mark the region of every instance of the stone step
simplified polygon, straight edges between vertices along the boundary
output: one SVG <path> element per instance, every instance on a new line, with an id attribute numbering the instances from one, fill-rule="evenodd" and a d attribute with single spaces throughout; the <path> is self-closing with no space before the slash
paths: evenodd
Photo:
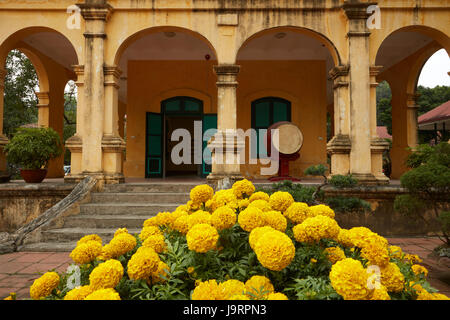
<path id="1" fill-rule="evenodd" d="M 90 228 L 120 228 L 124 227 L 129 228 L 142 228 L 144 221 L 154 215 L 110 215 L 102 214 L 100 215 L 80 215 L 69 217 L 64 223 L 64 228 L 83 228 L 88 226 Z"/>
<path id="2" fill-rule="evenodd" d="M 113 184 L 105 185 L 104 192 L 109 193 L 133 193 L 137 192 L 142 193 L 142 192 L 161 193 L 173 192 L 178 193 L 188 193 L 193 188 L 197 185 L 202 183 L 200 180 L 199 183 L 185 183 L 181 182 L 177 183 L 133 183 L 117 184 Z"/>
<path id="3" fill-rule="evenodd" d="M 92 193 L 91 196 L 92 203 L 128 203 L 132 202 L 139 203 L 145 202 L 150 203 L 186 203 L 190 198 L 189 193 L 177 193 L 173 192 L 149 193 L 144 192 L 126 193 L 114 193 Z"/>
<path id="4" fill-rule="evenodd" d="M 100 236 L 105 244 L 111 240 L 115 233 L 118 228 L 82 228 L 78 227 L 76 228 L 67 228 L 53 229 L 42 231 L 43 242 L 66 242 L 77 241 L 81 238 L 86 235 L 92 234 L 96 234 Z M 129 228 L 128 231 L 131 234 L 138 234 L 141 232 L 141 228 Z M 121 227 L 126 227 L 125 225 Z"/>
<path id="5" fill-rule="evenodd" d="M 103 214 L 110 215 L 120 215 L 124 214 L 143 215 L 154 215 L 160 212 L 165 211 L 174 211 L 177 207 L 183 203 L 176 204 L 170 203 L 129 203 L 123 202 L 125 203 L 88 203 L 80 205 L 80 215 L 99 215 Z"/>

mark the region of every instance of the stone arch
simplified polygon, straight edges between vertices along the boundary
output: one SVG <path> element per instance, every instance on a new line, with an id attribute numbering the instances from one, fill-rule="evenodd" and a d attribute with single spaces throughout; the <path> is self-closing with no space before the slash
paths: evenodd
<path id="1" fill-rule="evenodd" d="M 275 26 L 277 27 L 265 28 L 257 31 L 245 39 L 238 45 L 238 49 L 236 53 L 235 61 L 237 61 L 242 49 L 246 47 L 251 41 L 262 36 L 269 34 L 276 34 L 285 31 L 289 31 L 305 35 L 321 42 L 323 46 L 327 48 L 333 60 L 335 66 L 340 65 L 341 63 L 341 57 L 339 53 L 337 48 L 331 40 L 321 33 L 304 27 L 290 26 Z"/>
<path id="2" fill-rule="evenodd" d="M 136 41 L 145 36 L 151 34 L 162 32 L 168 32 L 166 33 L 175 32 L 180 32 L 188 34 L 202 41 L 209 47 L 212 52 L 214 56 L 211 57 L 211 59 L 217 59 L 217 52 L 215 48 L 210 41 L 203 35 L 196 31 L 191 30 L 187 28 L 180 27 L 174 26 L 159 26 L 157 27 L 152 27 L 148 28 L 138 31 L 131 35 L 126 38 L 120 45 L 114 54 L 114 64 L 119 65 L 121 57 L 127 48 Z"/>
<path id="3" fill-rule="evenodd" d="M 74 64 L 78 64 L 82 59 L 80 59 L 80 53 L 74 48 L 76 48 L 72 41 L 63 33 L 55 29 L 49 27 L 39 26 L 32 27 L 27 27 L 14 32 L 3 41 L 0 45 L 0 62 L 5 61 L 6 57 L 9 52 L 17 47 L 21 41 L 30 36 L 35 35 L 41 33 L 49 33 L 56 34 L 62 40 L 66 42 L 65 44 L 70 44 L 71 51 L 72 57 L 70 58 L 75 58 Z"/>

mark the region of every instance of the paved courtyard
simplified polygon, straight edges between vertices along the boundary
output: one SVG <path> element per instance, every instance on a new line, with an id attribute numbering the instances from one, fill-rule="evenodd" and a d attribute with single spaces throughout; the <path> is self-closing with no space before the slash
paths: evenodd
<path id="1" fill-rule="evenodd" d="M 18 299 L 30 299 L 29 288 L 33 281 L 43 273 L 50 270 L 55 270 L 63 273 L 72 262 L 68 252 L 19 252 L 8 254 L 0 255 L 0 298 L 2 299 L 8 296 L 10 292 L 15 292 Z M 423 265 L 429 270 L 429 274 L 428 278 L 432 286 L 448 296 L 450 296 L 450 259 L 444 258 L 439 261 L 430 257 L 429 256 L 433 249 L 442 242 L 438 239 L 434 238 L 388 238 L 390 244 L 400 246 L 405 253 L 416 254 L 423 259 Z"/>

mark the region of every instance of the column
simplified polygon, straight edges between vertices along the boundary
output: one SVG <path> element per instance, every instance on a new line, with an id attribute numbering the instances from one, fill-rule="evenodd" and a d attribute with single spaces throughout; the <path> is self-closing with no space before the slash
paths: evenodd
<path id="1" fill-rule="evenodd" d="M 350 130 L 349 85 L 349 65 L 341 65 L 333 68 L 330 72 L 330 77 L 334 82 L 333 86 L 334 94 L 334 135 L 327 145 L 327 150 L 331 157 L 331 162 L 330 175 L 346 175 L 350 173 L 350 153 L 351 149 Z"/>
<path id="2" fill-rule="evenodd" d="M 118 99 L 119 81 L 121 73 L 120 69 L 116 66 L 104 66 L 104 72 L 105 80 L 104 84 L 105 88 L 105 102 L 104 123 L 102 143 L 103 161 L 103 167 L 106 183 L 120 183 L 124 182 L 122 163 L 123 153 L 125 149 L 125 143 L 119 134 L 119 120 Z"/>
<path id="3" fill-rule="evenodd" d="M 225 188 L 230 187 L 233 182 L 242 178 L 240 171 L 240 155 L 245 147 L 244 143 L 238 139 L 236 132 L 237 126 L 237 111 L 236 90 L 238 85 L 237 78 L 240 69 L 239 65 L 223 64 L 214 66 L 214 70 L 217 76 L 218 100 L 217 112 L 218 120 L 218 130 L 216 134 L 208 145 L 212 153 L 212 173 L 207 177 L 210 183 L 217 188 Z"/>
<path id="4" fill-rule="evenodd" d="M 50 101 L 49 92 L 37 92 L 35 93 L 38 99 L 38 102 L 36 106 L 38 109 L 38 127 L 43 127 L 47 128 L 49 127 L 50 119 Z"/>
<path id="5" fill-rule="evenodd" d="M 77 87 L 77 97 L 76 132 L 73 136 L 66 140 L 65 146 L 70 150 L 71 156 L 71 167 L 70 174 L 65 176 L 65 181 L 68 182 L 80 181 L 83 178 L 82 173 L 82 150 L 83 128 L 83 115 L 86 111 L 84 103 L 84 65 L 74 65 L 72 67 L 74 71 L 77 76 L 75 83 Z"/>
<path id="6" fill-rule="evenodd" d="M 370 33 L 367 27 L 366 22 L 369 16 L 366 10 L 369 3 L 363 3 L 356 1 L 345 1 L 343 7 L 347 16 L 349 25 L 348 40 L 349 45 L 350 81 L 350 138 L 351 142 L 350 161 L 350 173 L 362 183 L 367 184 L 377 183 L 376 177 L 372 174 L 371 143 L 371 122 L 370 83 L 370 78 L 369 71 L 370 67 L 369 56 L 369 39 Z"/>
<path id="7" fill-rule="evenodd" d="M 86 22 L 85 30 L 85 53 L 84 76 L 84 111 L 80 120 L 83 122 L 82 157 L 82 174 L 95 176 L 100 179 L 104 179 L 103 170 L 103 159 L 102 144 L 104 129 L 105 94 L 104 85 L 104 54 L 105 24 L 113 8 L 104 1 L 100 1 L 86 0 L 86 2 L 78 5 L 81 9 L 81 13 Z"/>
<path id="8" fill-rule="evenodd" d="M 406 127 L 407 147 L 413 150 L 417 148 L 418 142 L 418 106 L 416 102 L 420 94 L 407 94 L 406 109 Z"/>
<path id="9" fill-rule="evenodd" d="M 6 156 L 3 151 L 5 145 L 9 142 L 8 138 L 4 135 L 3 130 L 4 107 L 4 81 L 6 74 L 6 70 L 0 68 L 0 183 L 3 180 L 7 180 L 8 175 L 7 170 Z"/>
<path id="10" fill-rule="evenodd" d="M 376 89 L 379 83 L 377 82 L 376 78 L 383 66 L 371 66 L 369 72 L 370 70 L 370 94 L 371 122 L 371 152 L 372 162 L 371 160 L 372 173 L 380 185 L 389 183 L 389 178 L 386 177 L 383 171 L 383 154 L 389 150 L 389 142 L 379 137 L 377 133 L 377 116 Z"/>

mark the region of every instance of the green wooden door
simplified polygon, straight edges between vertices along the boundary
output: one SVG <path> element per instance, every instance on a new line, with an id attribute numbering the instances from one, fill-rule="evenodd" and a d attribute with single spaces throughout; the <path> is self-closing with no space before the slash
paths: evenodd
<path id="1" fill-rule="evenodd" d="M 268 129 L 273 124 L 282 121 L 291 121 L 291 103 L 284 99 L 273 97 L 267 97 L 265 98 L 259 99 L 252 102 L 251 110 L 252 128 L 256 130 L 257 139 L 256 148 L 251 148 L 252 154 L 251 152 L 252 158 L 267 158 L 267 152 L 265 147 L 264 132 L 259 130 Z M 253 154 L 255 150 L 257 154 Z"/>
<path id="2" fill-rule="evenodd" d="M 210 138 L 217 132 L 217 114 L 203 114 L 203 146 L 202 169 L 202 176 L 205 177 L 212 172 L 211 166 L 212 156 L 211 150 L 207 147 L 207 143 Z"/>
<path id="3" fill-rule="evenodd" d="M 161 113 L 156 113 L 148 112 L 146 122 L 146 169 L 145 173 L 146 178 L 155 177 L 162 177 L 163 169 L 163 117 Z"/>

